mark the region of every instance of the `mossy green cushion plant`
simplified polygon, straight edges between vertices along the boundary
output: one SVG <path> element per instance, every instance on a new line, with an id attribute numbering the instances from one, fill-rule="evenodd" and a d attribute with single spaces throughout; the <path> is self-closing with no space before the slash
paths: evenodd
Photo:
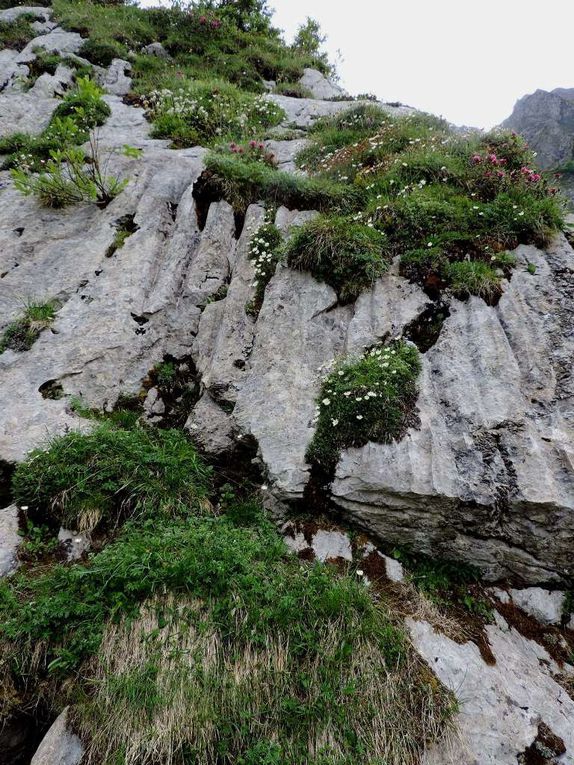
<path id="1" fill-rule="evenodd" d="M 375 279 L 384 273 L 388 265 L 388 259 L 386 255 L 386 236 L 379 231 L 345 216 L 329 216 L 323 215 L 312 220 L 295 230 L 285 246 L 286 262 L 293 269 L 309 271 L 318 279 L 327 283 L 335 289 L 341 301 L 346 303 L 355 300 L 362 291 L 372 285 Z"/>
<path id="2" fill-rule="evenodd" d="M 127 430 L 102 423 L 89 434 L 75 432 L 53 439 L 47 450 L 36 449 L 16 469 L 13 480 L 14 497 L 19 504 L 28 506 L 33 517 L 44 523 L 60 524 L 73 529 L 92 529 L 99 525 L 113 528 L 126 518 L 152 513 L 156 515 L 184 513 L 201 507 L 206 497 L 210 472 L 183 433 L 173 430 L 155 430 L 139 427 Z"/>
<path id="3" fill-rule="evenodd" d="M 316 432 L 307 452 L 307 459 L 322 466 L 326 470 L 333 469 L 343 448 L 365 445 L 369 441 L 387 443 L 400 438 L 409 426 L 416 422 L 415 409 L 417 394 L 417 379 L 421 367 L 417 348 L 399 339 L 384 346 L 376 346 L 365 353 L 361 358 L 346 360 L 337 365 L 323 383 L 317 405 Z"/>

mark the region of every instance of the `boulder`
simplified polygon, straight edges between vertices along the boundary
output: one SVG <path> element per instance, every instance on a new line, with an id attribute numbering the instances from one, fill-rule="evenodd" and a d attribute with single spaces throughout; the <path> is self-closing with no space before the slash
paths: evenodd
<path id="1" fill-rule="evenodd" d="M 168 53 L 160 42 L 154 42 L 141 48 L 141 53 L 145 55 L 155 56 L 161 58 L 170 58 Z"/>
<path id="2" fill-rule="evenodd" d="M 80 739 L 68 728 L 68 708 L 65 708 L 50 728 L 31 761 L 31 765 L 79 765 L 84 753 L 84 748 Z"/>
<path id="3" fill-rule="evenodd" d="M 343 88 L 327 79 L 320 71 L 310 68 L 305 68 L 302 76 L 298 82 L 309 91 L 315 99 L 327 100 L 337 98 L 343 98 L 348 95 Z"/>

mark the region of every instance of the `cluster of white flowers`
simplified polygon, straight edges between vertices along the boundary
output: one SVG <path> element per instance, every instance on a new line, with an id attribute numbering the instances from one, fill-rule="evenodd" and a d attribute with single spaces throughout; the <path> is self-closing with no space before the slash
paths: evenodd
<path id="1" fill-rule="evenodd" d="M 250 249 L 250 259 L 254 262 L 255 280 L 252 284 L 253 287 L 258 287 L 262 281 L 265 285 L 274 273 L 276 262 L 276 254 L 271 247 L 269 242 L 263 236 L 256 236 L 251 240 Z"/>

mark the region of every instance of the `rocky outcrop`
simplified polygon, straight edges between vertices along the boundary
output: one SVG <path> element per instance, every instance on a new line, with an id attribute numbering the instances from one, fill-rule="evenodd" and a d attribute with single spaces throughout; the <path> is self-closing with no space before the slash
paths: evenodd
<path id="1" fill-rule="evenodd" d="M 343 88 L 327 79 L 320 71 L 310 68 L 305 68 L 302 76 L 298 82 L 311 93 L 314 99 L 327 100 L 332 99 L 343 98 L 348 95 Z"/>
<path id="2" fill-rule="evenodd" d="M 537 155 L 536 159 L 539 166 L 543 169 L 559 168 L 574 158 L 574 106 L 572 90 L 559 88 L 551 92 L 539 90 L 522 98 L 516 103 L 512 115 L 502 123 L 503 127 L 514 130 L 524 136 Z"/>
<path id="3" fill-rule="evenodd" d="M 427 754 L 424 765 L 511 765 L 534 762 L 547 763 L 558 762 L 570 765 L 574 762 L 574 702 L 557 680 L 563 670 L 541 645 L 524 637 L 497 614 L 495 624 L 485 627 L 496 664 L 486 664 L 477 646 L 471 642 L 458 643 L 433 629 L 427 622 L 407 619 L 410 634 L 416 648 L 442 682 L 455 693 L 461 706 L 457 719 L 460 735 L 448 747 L 438 746 Z M 546 731 L 546 750 L 540 748 L 539 759 L 526 759 L 526 754 L 542 737 Z"/>
<path id="4" fill-rule="evenodd" d="M 17 568 L 17 549 L 21 539 L 18 533 L 18 508 L 13 505 L 0 510 L 0 578 L 9 574 Z"/>

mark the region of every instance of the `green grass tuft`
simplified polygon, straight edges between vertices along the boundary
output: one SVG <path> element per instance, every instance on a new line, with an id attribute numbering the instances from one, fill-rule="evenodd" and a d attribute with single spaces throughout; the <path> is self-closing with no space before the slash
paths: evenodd
<path id="1" fill-rule="evenodd" d="M 32 303 L 28 304 L 22 317 L 14 321 L 7 326 L 0 338 L 0 354 L 9 349 L 20 352 L 29 350 L 37 339 L 42 331 L 51 325 L 59 306 L 55 300 L 44 303 Z"/>
<path id="2" fill-rule="evenodd" d="M 18 465 L 13 477 L 13 491 L 17 503 L 29 506 L 31 514 L 42 523 L 60 524 L 78 530 L 93 529 L 99 526 L 114 528 L 127 517 L 154 515 L 174 515 L 200 509 L 206 496 L 210 472 L 184 434 L 174 430 L 156 431 L 142 427 L 126 430 L 103 423 L 87 434 L 72 432 L 52 440 L 47 450 L 35 449 L 24 462 Z"/>
<path id="3" fill-rule="evenodd" d="M 326 215 L 316 218 L 296 229 L 286 244 L 285 248 L 287 264 L 294 269 L 310 271 L 316 278 L 329 284 L 336 290 L 342 303 L 354 301 L 363 290 L 371 286 L 376 278 L 384 273 L 388 265 L 386 254 L 386 236 L 375 229 L 347 217 Z"/>

